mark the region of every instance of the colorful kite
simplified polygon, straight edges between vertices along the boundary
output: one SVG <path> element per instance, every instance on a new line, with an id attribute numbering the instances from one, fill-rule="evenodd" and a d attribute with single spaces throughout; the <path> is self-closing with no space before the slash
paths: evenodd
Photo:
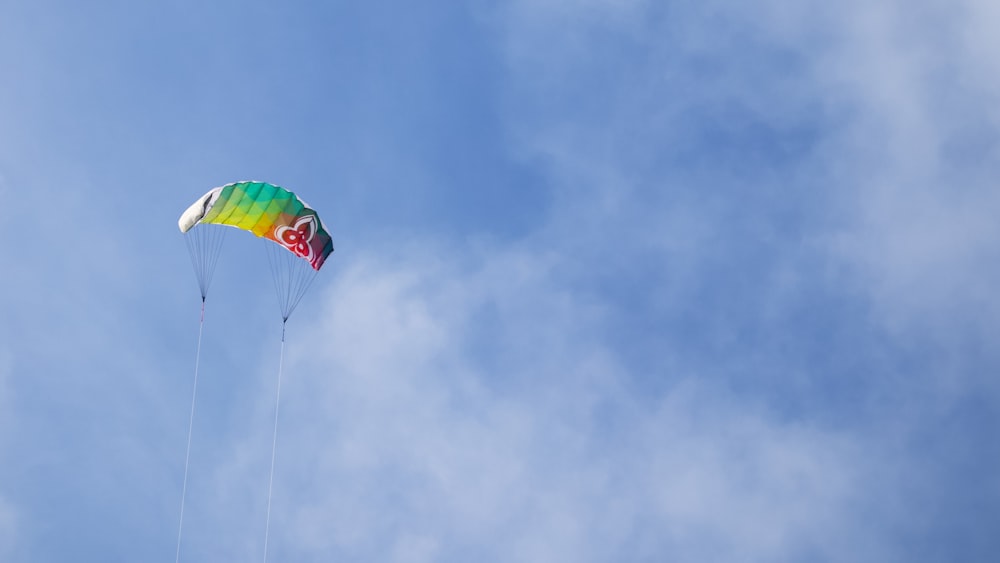
<path id="1" fill-rule="evenodd" d="M 180 561 L 185 504 L 200 361 L 206 297 L 213 273 L 219 258 L 227 229 L 219 226 L 235 227 L 269 240 L 265 245 L 282 317 L 281 348 L 278 365 L 278 390 L 275 401 L 273 438 L 264 540 L 264 562 L 267 557 L 278 421 L 278 413 L 285 341 L 285 324 L 333 249 L 331 238 L 316 212 L 293 193 L 278 186 L 261 182 L 236 182 L 211 190 L 196 201 L 181 215 L 178 225 L 185 238 L 199 285 L 202 303 L 189 420 L 188 438 L 185 458 L 175 558 L 175 563 Z"/>
<path id="2" fill-rule="evenodd" d="M 333 249 L 332 241 L 315 211 L 293 193 L 278 186 L 261 182 L 237 182 L 213 189 L 200 198 L 185 211 L 178 221 L 181 232 L 186 233 L 198 223 L 227 225 L 252 232 L 257 236 L 270 239 L 308 262 L 317 272 Z"/>

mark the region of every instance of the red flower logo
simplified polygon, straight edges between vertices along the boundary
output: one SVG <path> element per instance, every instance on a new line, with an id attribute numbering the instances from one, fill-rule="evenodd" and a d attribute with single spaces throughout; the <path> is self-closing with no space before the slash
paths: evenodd
<path id="1" fill-rule="evenodd" d="M 305 215 L 300 218 L 291 226 L 284 226 L 278 227 L 275 231 L 275 239 L 281 244 L 297 255 L 311 262 L 313 259 L 313 251 L 310 244 L 316 233 L 315 217 L 311 215 Z"/>

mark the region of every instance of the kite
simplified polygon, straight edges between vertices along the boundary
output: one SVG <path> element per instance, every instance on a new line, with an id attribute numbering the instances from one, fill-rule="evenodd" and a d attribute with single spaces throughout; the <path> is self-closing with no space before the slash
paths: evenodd
<path id="1" fill-rule="evenodd" d="M 261 182 L 237 182 L 213 189 L 194 202 L 182 215 L 178 222 L 181 233 L 187 233 L 198 223 L 227 225 L 251 232 L 257 236 L 267 238 L 307 261 L 317 272 L 333 249 L 332 241 L 315 211 L 293 193 L 281 187 Z"/>
<path id="2" fill-rule="evenodd" d="M 244 181 L 229 184 L 212 189 L 192 203 L 177 221 L 180 231 L 185 234 L 195 271 L 204 301 L 219 256 L 225 231 L 205 227 L 220 225 L 247 231 L 275 243 L 266 245 L 269 264 L 275 283 L 283 320 L 287 320 L 327 258 L 334 250 L 332 241 L 317 212 L 291 191 L 269 183 Z"/>
<path id="3" fill-rule="evenodd" d="M 334 249 L 331 238 L 315 210 L 290 191 L 270 183 L 242 181 L 211 189 L 187 208 L 178 220 L 179 229 L 184 234 L 201 293 L 201 311 L 188 430 L 177 537 L 175 563 L 180 563 L 182 533 L 200 361 L 206 297 L 221 251 L 228 227 L 249 232 L 265 240 L 268 262 L 274 282 L 282 318 L 281 347 L 278 364 L 277 391 L 275 399 L 274 421 L 264 540 L 264 561 L 267 561 L 272 496 L 285 339 L 285 326 L 289 317 Z"/>

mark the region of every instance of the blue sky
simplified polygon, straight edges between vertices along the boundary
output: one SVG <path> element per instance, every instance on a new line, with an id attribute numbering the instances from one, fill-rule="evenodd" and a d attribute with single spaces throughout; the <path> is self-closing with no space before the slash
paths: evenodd
<path id="1" fill-rule="evenodd" d="M 990 561 L 1000 549 L 1000 382 L 1000 334 L 999 44 L 995 37 L 1000 10 L 987 1 L 787 1 L 514 0 L 506 3 L 294 2 L 72 2 L 41 0 L 0 7 L 0 194 L 7 205 L 0 248 L 0 559 L 13 562 L 168 561 L 174 553 L 199 308 L 197 289 L 176 217 L 211 187 L 242 179 L 268 180 L 295 190 L 320 212 L 338 247 L 289 324 L 270 538 L 272 560 L 425 562 Z M 280 322 L 259 241 L 230 234 L 208 301 L 181 562 L 261 559 Z"/>

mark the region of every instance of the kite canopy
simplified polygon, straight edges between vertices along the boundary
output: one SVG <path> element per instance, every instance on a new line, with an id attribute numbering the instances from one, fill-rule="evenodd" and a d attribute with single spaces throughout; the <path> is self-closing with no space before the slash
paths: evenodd
<path id="1" fill-rule="evenodd" d="M 244 181 L 214 188 L 195 201 L 179 218 L 178 225 L 186 240 L 203 300 L 206 296 L 222 247 L 226 230 L 219 226 L 228 226 L 247 231 L 266 240 L 264 245 L 275 286 L 283 320 L 287 320 L 333 249 L 332 240 L 316 212 L 292 192 L 268 183 Z"/>
<path id="2" fill-rule="evenodd" d="M 215 224 L 226 225 L 249 231 L 259 237 L 267 238 L 307 261 L 314 270 L 319 270 L 328 256 L 333 250 L 332 240 L 315 211 L 293 193 L 280 187 L 262 182 L 236 182 L 211 190 L 196 201 L 183 213 L 178 222 L 181 232 L 186 233 L 198 224 Z"/>

